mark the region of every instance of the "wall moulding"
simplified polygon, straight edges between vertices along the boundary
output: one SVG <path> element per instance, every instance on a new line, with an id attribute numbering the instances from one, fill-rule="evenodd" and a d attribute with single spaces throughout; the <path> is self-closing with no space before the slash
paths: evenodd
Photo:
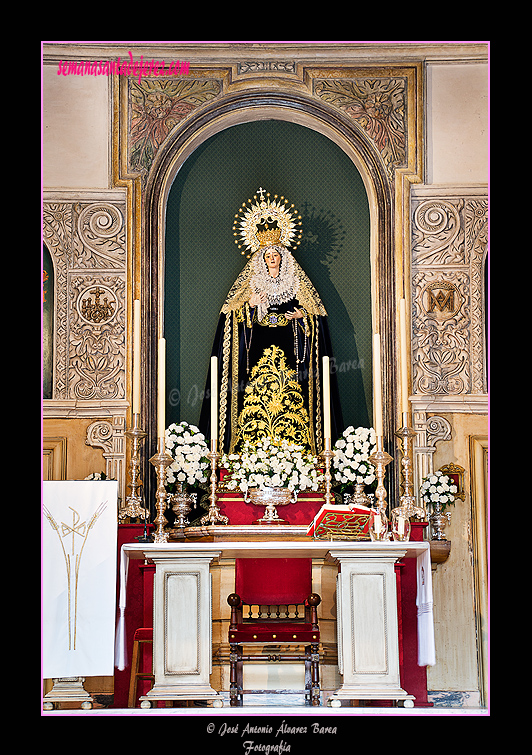
<path id="1" fill-rule="evenodd" d="M 225 66 L 229 67 L 258 66 L 253 72 L 269 70 L 263 67 L 284 63 L 288 65 L 315 65 L 317 58 L 332 65 L 353 66 L 353 61 L 381 66 L 399 61 L 405 62 L 458 63 L 462 64 L 488 62 L 489 46 L 486 42 L 463 43 L 459 42 L 404 43 L 368 42 L 289 42 L 275 43 L 217 42 L 203 43 L 191 42 L 155 43 L 75 43 L 47 43 L 43 45 L 44 63 L 55 66 L 62 60 L 116 60 L 119 56 L 127 59 L 130 50 L 135 59 L 155 59 L 170 62 L 180 59 L 190 61 L 192 66 Z"/>

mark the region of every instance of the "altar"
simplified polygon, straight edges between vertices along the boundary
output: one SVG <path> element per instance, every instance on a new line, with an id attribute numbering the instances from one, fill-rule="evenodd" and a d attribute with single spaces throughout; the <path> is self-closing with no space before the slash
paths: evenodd
<path id="1" fill-rule="evenodd" d="M 393 479 L 391 487 L 396 503 L 389 508 L 385 478 L 393 449 L 389 436 L 392 405 L 384 404 L 382 334 L 372 332 L 373 427 L 345 427 L 325 307 L 316 289 L 293 255 L 302 219 L 287 201 L 260 188 L 241 208 L 235 237 L 249 259 L 230 288 L 219 315 L 198 427 L 183 419 L 167 424 L 166 340 L 160 332 L 157 349 L 157 450 L 149 460 L 157 477 L 153 542 L 125 543 L 121 552 L 120 620 L 117 638 L 119 656 L 123 649 L 127 564 L 135 560 L 154 565 L 153 600 L 153 687 L 140 697 L 142 708 L 163 701 L 204 701 L 220 707 L 228 687 L 213 675 L 213 649 L 231 663 L 231 705 L 242 704 L 243 649 L 226 631 L 238 633 L 240 598 L 235 589 L 238 561 L 269 559 L 308 560 L 312 574 L 295 580 L 280 570 L 272 581 L 267 567 L 250 581 L 264 587 L 263 594 L 274 595 L 276 586 L 312 585 L 297 601 L 312 618 L 306 621 L 305 676 L 312 676 L 311 704 L 322 703 L 316 668 L 318 645 L 338 671 L 323 701 L 334 707 L 351 700 L 391 701 L 411 708 L 416 697 L 402 682 L 406 667 L 432 665 L 434 648 L 429 544 L 410 536 L 411 520 L 425 516 L 413 493 L 410 419 L 405 299 L 399 302 L 402 428 L 394 433 L 402 442 L 402 495 L 397 496 Z M 140 372 L 136 369 L 133 382 L 132 495 L 124 513 L 137 518 L 139 510 L 138 445 L 146 434 L 140 425 Z M 401 571 L 409 561 L 416 569 L 403 569 L 416 589 L 405 613 L 407 623 L 418 622 L 409 636 L 406 663 L 402 627 L 405 592 L 401 583 Z M 324 631 L 318 628 L 319 585 L 325 585 L 325 600 L 320 609 Z M 322 540 L 316 529 L 321 514 L 331 516 Z M 350 500 L 339 506 L 335 491 L 349 490 Z M 193 506 L 204 509 L 192 527 L 188 516 Z M 140 303 L 135 303 L 134 334 L 139 332 Z M 141 364 L 140 341 L 135 340 L 134 365 Z M 193 489 L 210 492 L 192 504 Z M 260 644 L 260 629 L 246 641 Z M 413 637 L 420 644 L 413 660 Z M 175 516 L 173 523 L 166 518 L 170 508 Z M 301 639 L 295 630 L 286 639 Z M 124 668 L 125 661 L 119 657 L 117 668 Z"/>
<path id="2" fill-rule="evenodd" d="M 418 665 L 432 661 L 433 643 L 432 612 L 427 612 L 421 592 L 430 588 L 430 548 L 427 542 L 395 542 L 295 540 L 221 540 L 171 543 L 126 543 L 121 549 L 121 613 L 125 609 L 127 572 L 129 561 L 148 560 L 155 563 L 153 619 L 153 671 L 155 679 L 152 689 L 141 697 L 141 707 L 150 707 L 160 701 L 204 700 L 216 707 L 224 705 L 221 691 L 211 687 L 213 610 L 212 599 L 212 568 L 222 561 L 239 558 L 307 558 L 326 561 L 338 569 L 336 588 L 338 664 L 342 682 L 326 702 L 334 708 L 349 700 L 387 700 L 409 707 L 414 706 L 414 696 L 401 687 L 398 598 L 395 569 L 398 562 L 414 560 L 419 581 L 418 590 L 420 609 Z M 117 648 L 122 643 L 125 626 L 118 627 Z M 223 533 L 224 527 L 213 528 Z"/>

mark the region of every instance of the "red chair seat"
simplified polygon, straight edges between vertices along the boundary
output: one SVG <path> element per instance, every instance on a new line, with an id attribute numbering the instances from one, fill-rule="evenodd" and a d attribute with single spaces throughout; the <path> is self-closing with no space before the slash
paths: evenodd
<path id="1" fill-rule="evenodd" d="M 135 632 L 134 637 L 134 641 L 143 642 L 148 642 L 153 641 L 153 628 L 138 628 Z"/>
<path id="2" fill-rule="evenodd" d="M 277 643 L 282 642 L 319 642 L 320 634 L 318 630 L 313 630 L 311 624 L 298 622 L 274 624 L 276 623 L 260 622 L 262 623 L 247 623 L 239 624 L 237 628 L 229 630 L 229 638 L 230 642 L 273 642 Z"/>
<path id="3" fill-rule="evenodd" d="M 321 601 L 320 595 L 312 592 L 312 560 L 308 558 L 290 559 L 247 558 L 235 560 L 235 592 L 228 596 L 227 601 L 231 608 L 231 616 L 228 634 L 230 646 L 230 706 L 243 705 L 243 661 L 305 660 L 305 696 L 307 701 L 316 706 L 320 704 L 319 669 L 319 647 L 320 635 L 317 616 L 317 607 Z M 264 654 L 266 645 L 304 645 L 304 655 L 301 651 L 291 654 L 282 653 L 269 655 Z M 243 653 L 243 644 L 262 644 L 263 648 L 258 655 Z M 268 611 L 265 616 L 263 610 L 266 606 Z"/>

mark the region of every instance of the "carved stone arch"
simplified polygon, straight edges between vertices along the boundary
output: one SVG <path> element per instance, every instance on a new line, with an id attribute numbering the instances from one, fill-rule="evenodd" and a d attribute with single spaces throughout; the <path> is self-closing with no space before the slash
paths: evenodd
<path id="1" fill-rule="evenodd" d="M 395 334 L 395 268 L 393 234 L 394 187 L 390 181 L 380 154 L 358 126 L 342 112 L 300 93 L 275 91 L 246 91 L 226 95 L 209 104 L 185 122 L 177 126 L 162 145 L 154 159 L 145 187 L 143 210 L 144 235 L 141 266 L 145 273 L 143 282 L 144 318 L 143 324 L 149 345 L 144 386 L 156 386 L 156 340 L 163 330 L 164 213 L 169 190 L 178 171 L 195 149 L 211 136 L 231 126 L 255 120 L 286 120 L 316 130 L 336 143 L 350 158 L 359 170 L 367 191 L 371 221 L 372 305 L 373 330 L 381 332 L 381 360 L 383 372 L 383 395 L 385 435 L 392 444 L 396 412 L 394 387 L 396 383 Z M 147 413 L 144 426 L 149 429 L 148 449 L 155 448 L 155 403 L 146 395 L 143 405 Z"/>

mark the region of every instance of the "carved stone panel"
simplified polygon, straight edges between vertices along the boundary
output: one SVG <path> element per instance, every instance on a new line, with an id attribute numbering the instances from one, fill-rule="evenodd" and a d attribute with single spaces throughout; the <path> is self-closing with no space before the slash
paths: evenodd
<path id="1" fill-rule="evenodd" d="M 414 198 L 412 204 L 412 306 L 413 394 L 436 398 L 485 394 L 487 389 L 485 378 L 485 338 L 484 265 L 487 242 L 487 199 L 482 196 L 445 196 Z"/>
<path id="2" fill-rule="evenodd" d="M 125 398 L 125 281 L 124 276 L 72 274 L 69 278 L 70 307 L 68 312 L 70 337 L 69 342 L 68 383 L 70 398 L 90 400 L 108 400 Z"/>
<path id="3" fill-rule="evenodd" d="M 139 81 L 128 79 L 128 120 L 130 125 L 128 129 L 129 169 L 145 178 L 162 143 L 174 128 L 197 108 L 219 96 L 222 90 L 222 82 L 218 79 L 190 77 L 176 79 L 169 77 L 145 78 Z"/>
<path id="4" fill-rule="evenodd" d="M 313 93 L 318 97 L 334 107 L 338 108 L 348 115 L 370 139 L 381 155 L 391 180 L 396 169 L 405 166 L 407 162 L 407 81 L 405 77 L 374 76 L 360 76 L 350 79 L 316 79 L 313 83 Z"/>
<path id="5" fill-rule="evenodd" d="M 54 353 L 52 401 L 118 402 L 126 400 L 125 371 L 126 347 L 126 265 L 125 208 L 123 202 L 113 201 L 45 201 L 43 212 L 43 238 L 52 256 L 55 272 Z"/>

